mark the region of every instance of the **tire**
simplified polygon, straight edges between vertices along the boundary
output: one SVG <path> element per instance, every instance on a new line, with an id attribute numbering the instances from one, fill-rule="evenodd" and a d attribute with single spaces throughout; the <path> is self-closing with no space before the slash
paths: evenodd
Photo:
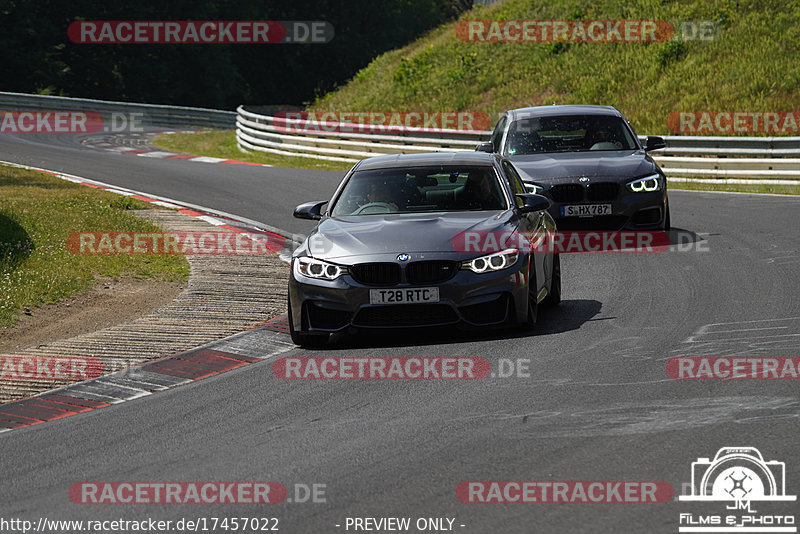
<path id="1" fill-rule="evenodd" d="M 556 307 L 561 301 L 561 279 L 560 256 L 558 253 L 554 253 L 553 260 L 553 272 L 551 282 L 551 286 L 548 294 L 542 302 L 541 304 L 547 307 Z"/>
<path id="2" fill-rule="evenodd" d="M 528 309 L 527 318 L 524 324 L 527 329 L 533 328 L 538 318 L 538 307 L 536 286 L 537 288 L 535 269 L 535 260 L 531 255 L 529 268 Z"/>
<path id="3" fill-rule="evenodd" d="M 664 226 L 663 230 L 668 232 L 671 228 L 671 219 L 670 212 L 669 203 L 668 200 L 665 204 L 665 215 Z"/>
<path id="4" fill-rule="evenodd" d="M 295 330 L 293 322 L 291 303 L 289 299 L 288 306 L 288 317 L 289 329 L 292 342 L 297 345 L 306 348 L 322 347 L 326 344 L 329 338 L 329 334 L 325 333 L 316 333 L 300 332 Z"/>

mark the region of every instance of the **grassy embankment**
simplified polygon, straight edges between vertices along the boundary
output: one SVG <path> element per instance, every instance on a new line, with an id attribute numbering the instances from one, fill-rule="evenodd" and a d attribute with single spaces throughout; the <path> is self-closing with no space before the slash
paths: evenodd
<path id="1" fill-rule="evenodd" d="M 149 208 L 147 203 L 69 182 L 38 172 L 0 166 L 0 328 L 13 325 L 26 308 L 30 309 L 88 290 L 92 285 L 95 275 L 113 277 L 126 276 L 174 281 L 187 280 L 189 271 L 188 263 L 183 256 L 93 255 L 77 255 L 67 250 L 67 238 L 71 233 L 101 231 L 156 232 L 160 230 L 152 224 L 131 214 L 127 210 Z"/>
<path id="2" fill-rule="evenodd" d="M 640 134 L 671 135 L 665 119 L 673 111 L 704 110 L 800 110 L 800 63 L 796 62 L 800 41 L 800 4 L 787 0 L 764 3 L 756 0 L 663 2 L 659 0 L 634 0 L 624 3 L 597 4 L 572 0 L 555 0 L 546 4 L 525 0 L 510 0 L 500 4 L 471 10 L 463 15 L 461 20 L 478 19 L 641 19 L 677 21 L 714 21 L 721 32 L 714 41 L 673 40 L 661 43 L 467 43 L 457 39 L 455 22 L 441 26 L 403 48 L 380 55 L 338 90 L 325 95 L 308 107 L 319 110 L 474 110 L 489 113 L 494 119 L 505 109 L 532 105 L 588 103 L 613 105 L 623 111 Z M 244 159 L 236 147 L 233 132 L 217 132 L 193 137 L 173 136 L 160 140 L 159 145 L 188 152 Z M 671 187 L 683 187 L 768 192 L 797 192 L 798 187 L 690 185 L 673 183 Z M 313 159 L 292 158 L 294 167 L 343 169 L 348 165 L 321 163 Z M 259 154 L 247 160 L 284 166 L 281 157 Z M 205 141 L 213 146 L 200 149 Z"/>

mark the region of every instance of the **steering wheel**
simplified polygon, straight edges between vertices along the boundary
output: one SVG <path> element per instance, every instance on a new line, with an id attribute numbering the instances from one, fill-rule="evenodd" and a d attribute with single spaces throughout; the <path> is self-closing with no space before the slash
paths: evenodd
<path id="1" fill-rule="evenodd" d="M 372 214 L 377 214 L 390 213 L 398 211 L 397 207 L 392 204 L 383 202 L 370 202 L 359 207 L 358 209 L 351 213 L 351 215 Z"/>

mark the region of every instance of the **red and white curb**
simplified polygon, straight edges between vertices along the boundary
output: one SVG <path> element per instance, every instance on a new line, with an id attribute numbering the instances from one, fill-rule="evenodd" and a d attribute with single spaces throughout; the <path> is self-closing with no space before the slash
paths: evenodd
<path id="1" fill-rule="evenodd" d="M 106 375 L 39 394 L 29 398 L 0 405 L 0 433 L 59 419 L 132 400 L 258 362 L 296 348 L 289 338 L 287 314 L 282 314 L 253 329 L 173 355 L 168 356 Z M 172 209 L 238 233 L 249 233 L 255 230 L 273 237 L 266 243 L 285 243 L 282 247 L 266 245 L 288 263 L 296 243 L 283 232 L 252 220 L 159 196 L 150 195 L 65 173 L 0 160 L 0 165 L 38 171 L 72 182 L 134 198 Z"/>
<path id="2" fill-rule="evenodd" d="M 56 420 L 144 397 L 178 386 L 190 383 L 271 358 L 279 354 L 297 348 L 289 341 L 287 316 L 283 313 L 258 327 L 184 352 L 169 356 L 97 378 L 66 386 L 22 400 L 0 405 L 0 433 Z"/>
<path id="3" fill-rule="evenodd" d="M 240 160 L 220 158 L 205 156 L 196 156 L 188 154 L 181 154 L 168 151 L 144 149 L 122 146 L 106 142 L 94 142 L 90 140 L 85 140 L 81 144 L 88 147 L 120 154 L 161 159 L 171 159 L 205 163 L 217 163 L 243 165 L 262 167 L 272 167 L 272 165 L 241 161 Z M 179 133 L 203 133 L 205 132 L 183 131 L 179 132 L 173 131 L 164 131 L 151 134 L 154 137 L 158 135 L 165 135 Z"/>
<path id="4" fill-rule="evenodd" d="M 241 234 L 246 234 L 256 232 L 268 236 L 265 246 L 280 257 L 285 263 L 290 263 L 292 252 L 305 236 L 292 236 L 285 232 L 260 222 L 209 208 L 183 202 L 165 197 L 144 193 L 57 171 L 24 165 L 0 160 L 0 165 L 42 172 L 64 180 L 136 199 L 166 208 L 175 209 L 182 213 L 202 220 L 216 226 Z M 283 242 L 283 246 L 278 245 Z"/>

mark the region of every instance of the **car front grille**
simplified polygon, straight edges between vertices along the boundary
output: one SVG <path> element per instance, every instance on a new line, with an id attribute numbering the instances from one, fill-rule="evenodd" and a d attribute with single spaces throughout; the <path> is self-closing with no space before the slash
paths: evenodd
<path id="1" fill-rule="evenodd" d="M 350 272 L 354 279 L 359 282 L 366 285 L 394 285 L 400 282 L 401 276 L 401 270 L 399 264 L 386 262 L 384 263 L 367 263 L 357 264 L 350 267 Z"/>
<path id="2" fill-rule="evenodd" d="M 612 200 L 617 197 L 619 191 L 619 187 L 618 183 L 608 182 L 591 183 L 588 188 L 588 201 L 603 201 Z"/>
<path id="3" fill-rule="evenodd" d="M 386 286 L 401 284 L 403 271 L 405 271 L 405 281 L 411 284 L 432 284 L 444 282 L 454 277 L 460 268 L 458 262 L 442 260 L 413 262 L 403 267 L 399 264 L 386 262 L 380 263 L 364 263 L 351 266 L 350 271 L 354 279 L 360 283 L 367 285 Z"/>
<path id="4" fill-rule="evenodd" d="M 558 202 L 581 202 L 584 198 L 584 192 L 585 190 L 583 186 L 576 184 L 559 184 L 561 185 L 556 185 L 550 188 L 549 192 L 553 199 Z"/>
<path id="5" fill-rule="evenodd" d="M 419 284 L 440 283 L 451 279 L 457 272 L 459 267 L 457 262 L 449 261 L 419 261 L 408 264 L 405 268 L 406 281 L 411 284 Z"/>
<path id="6" fill-rule="evenodd" d="M 602 216 L 582 218 L 578 217 L 555 217 L 556 226 L 559 231 L 614 231 L 622 229 L 629 219 L 627 216 L 619 216 L 612 215 L 608 216 Z"/>
<path id="7" fill-rule="evenodd" d="M 400 304 L 394 305 L 369 307 L 363 308 L 357 313 L 353 321 L 354 326 L 369 327 L 394 327 L 417 326 L 431 326 L 449 324 L 458 322 L 458 316 L 450 306 L 443 304 Z"/>

